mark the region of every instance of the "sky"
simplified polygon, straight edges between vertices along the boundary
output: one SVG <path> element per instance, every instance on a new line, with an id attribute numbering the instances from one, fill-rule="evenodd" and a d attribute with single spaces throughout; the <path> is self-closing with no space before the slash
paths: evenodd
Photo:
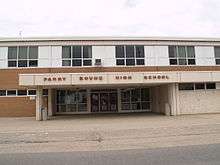
<path id="1" fill-rule="evenodd" d="M 135 36 L 150 37 L 154 36 L 185 37 L 220 37 L 220 0 L 0 0 L 0 37 L 18 37 L 21 35 L 22 37 L 41 36 Z"/>

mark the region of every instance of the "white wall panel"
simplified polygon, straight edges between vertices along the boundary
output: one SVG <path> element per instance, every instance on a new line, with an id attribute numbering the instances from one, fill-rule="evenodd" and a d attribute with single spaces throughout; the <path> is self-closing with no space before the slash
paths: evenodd
<path id="1" fill-rule="evenodd" d="M 52 67 L 61 67 L 62 65 L 62 46 L 52 46 L 51 52 L 52 50 L 51 57 L 51 63 Z"/>
<path id="2" fill-rule="evenodd" d="M 168 66 L 169 64 L 169 63 L 168 46 L 145 46 L 145 61 L 146 59 L 145 65 L 148 66 Z"/>
<path id="3" fill-rule="evenodd" d="M 38 66 L 41 67 L 51 67 L 51 46 L 40 46 L 39 49 L 39 57 Z"/>
<path id="4" fill-rule="evenodd" d="M 0 47 L 0 68 L 7 68 L 7 58 L 8 48 L 6 47 Z"/>
<path id="5" fill-rule="evenodd" d="M 169 64 L 169 57 L 168 50 L 168 46 L 155 46 L 154 49 L 154 53 L 156 57 L 156 62 L 157 60 L 156 65 L 159 66 L 168 66 Z"/>
<path id="6" fill-rule="evenodd" d="M 102 59 L 102 66 L 114 66 L 116 65 L 115 54 L 115 47 L 113 46 L 93 46 L 92 49 L 92 56 L 94 57 L 92 57 L 94 60 L 92 61 L 96 61 L 95 60 L 96 59 Z"/>
<path id="7" fill-rule="evenodd" d="M 196 61 L 196 65 L 203 66 L 208 66 L 215 65 L 214 49 L 214 47 L 209 47 L 206 46 L 202 47 L 195 47 Z"/>

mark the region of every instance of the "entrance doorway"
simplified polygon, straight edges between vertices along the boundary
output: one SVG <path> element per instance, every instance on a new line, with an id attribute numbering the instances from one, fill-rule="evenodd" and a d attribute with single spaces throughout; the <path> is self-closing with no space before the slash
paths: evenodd
<path id="1" fill-rule="evenodd" d="M 117 90 L 112 89 L 110 90 L 92 90 L 91 93 L 91 112 L 95 113 L 104 112 L 117 112 L 118 110 L 118 105 Z"/>

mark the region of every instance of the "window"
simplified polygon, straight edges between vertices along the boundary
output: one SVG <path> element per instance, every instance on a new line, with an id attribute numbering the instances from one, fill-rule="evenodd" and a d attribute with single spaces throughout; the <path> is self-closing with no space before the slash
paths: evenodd
<path id="1" fill-rule="evenodd" d="M 36 46 L 20 46 L 18 47 L 8 47 L 8 67 L 37 67 L 38 65 L 38 47 Z"/>
<path id="2" fill-rule="evenodd" d="M 6 96 L 6 90 L 0 90 L 0 96 Z"/>
<path id="3" fill-rule="evenodd" d="M 16 90 L 7 90 L 7 96 L 16 96 L 17 92 Z"/>
<path id="4" fill-rule="evenodd" d="M 220 47 L 216 47 L 214 48 L 215 52 L 215 59 L 216 65 L 220 65 Z"/>
<path id="5" fill-rule="evenodd" d="M 179 90 L 194 90 L 194 84 L 192 83 L 182 83 L 184 84 L 179 84 Z"/>
<path id="6" fill-rule="evenodd" d="M 216 83 L 206 83 L 206 89 L 216 89 Z"/>
<path id="7" fill-rule="evenodd" d="M 169 55 L 170 65 L 194 65 L 196 64 L 195 57 L 195 51 L 194 46 L 169 46 Z"/>
<path id="8" fill-rule="evenodd" d="M 121 46 L 116 46 L 116 65 L 123 65 L 130 66 L 141 65 L 145 65 L 145 62 L 144 57 L 145 59 L 144 50 L 144 46 L 139 45 L 135 46 L 131 45 L 124 46 L 120 45 Z"/>
<path id="9" fill-rule="evenodd" d="M 203 83 L 196 83 L 195 86 L 195 90 L 198 90 L 205 89 L 205 84 Z"/>
<path id="10" fill-rule="evenodd" d="M 28 90 L 28 96 L 35 96 L 36 94 L 36 90 Z"/>
<path id="11" fill-rule="evenodd" d="M 26 96 L 27 94 L 27 90 L 18 90 L 17 93 L 18 96 Z"/>
<path id="12" fill-rule="evenodd" d="M 57 112 L 82 112 L 87 111 L 87 94 L 86 90 L 75 91 L 69 90 L 57 90 Z"/>
<path id="13" fill-rule="evenodd" d="M 92 46 L 63 46 L 62 49 L 62 66 L 92 66 Z"/>
<path id="14" fill-rule="evenodd" d="M 212 89 L 216 89 L 216 83 L 182 83 L 180 84 L 179 85 L 179 90 L 205 90 L 205 89 L 207 90 Z"/>
<path id="15" fill-rule="evenodd" d="M 131 88 L 127 89 L 122 89 L 121 94 L 122 109 L 123 111 L 127 111 L 132 110 L 132 111 L 143 110 L 150 110 L 150 93 L 148 88 Z"/>

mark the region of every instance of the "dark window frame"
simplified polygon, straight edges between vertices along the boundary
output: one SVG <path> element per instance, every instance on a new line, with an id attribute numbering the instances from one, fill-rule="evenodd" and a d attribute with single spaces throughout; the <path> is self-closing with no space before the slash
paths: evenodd
<path id="1" fill-rule="evenodd" d="M 181 46 L 173 45 L 169 45 L 168 47 L 169 59 L 169 63 L 172 67 L 174 65 L 185 66 L 192 66 L 196 65 L 196 61 L 195 46 Z M 180 53 L 180 49 L 184 55 L 182 56 Z"/>
<path id="2" fill-rule="evenodd" d="M 116 52 L 115 56 L 116 60 L 116 66 L 144 66 L 145 64 L 145 52 L 144 45 L 116 45 L 115 48 L 115 52 Z M 128 52 L 126 51 L 131 50 L 131 54 L 126 53 Z M 137 51 L 141 53 L 139 54 L 137 54 Z M 134 63 L 133 61 L 134 59 Z"/>
<path id="3" fill-rule="evenodd" d="M 92 46 L 90 45 L 71 45 L 67 46 L 62 46 L 62 66 L 65 67 L 71 67 L 92 66 Z M 64 55 L 64 48 L 69 48 L 70 52 L 70 56 L 66 57 Z M 80 63 L 78 62 L 81 61 Z"/>

